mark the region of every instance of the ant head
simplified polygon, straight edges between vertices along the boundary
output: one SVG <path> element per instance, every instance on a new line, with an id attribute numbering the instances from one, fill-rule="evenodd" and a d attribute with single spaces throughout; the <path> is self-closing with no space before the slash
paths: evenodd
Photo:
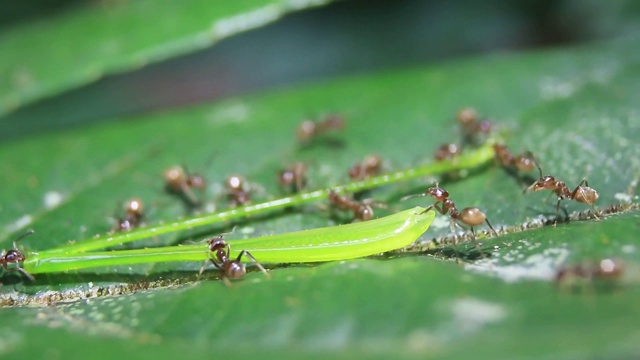
<path id="1" fill-rule="evenodd" d="M 136 215 L 140 215 L 142 213 L 143 209 L 143 205 L 142 201 L 138 198 L 133 198 L 128 200 L 125 204 L 125 211 L 130 214 Z"/>
<path id="2" fill-rule="evenodd" d="M 449 193 L 444 189 L 436 185 L 436 187 L 429 188 L 426 193 L 426 194 L 431 196 L 432 197 L 437 201 L 444 201 L 449 197 Z"/>
<path id="3" fill-rule="evenodd" d="M 457 115 L 458 120 L 461 125 L 468 125 L 473 123 L 477 120 L 478 116 L 476 111 L 472 108 L 468 107 L 469 108 L 464 108 L 459 111 Z"/>
<path id="4" fill-rule="evenodd" d="M 187 181 L 187 175 L 184 169 L 180 166 L 172 166 L 164 171 L 163 176 L 165 180 L 166 184 L 172 187 L 179 187 Z"/>
<path id="5" fill-rule="evenodd" d="M 316 130 L 316 124 L 311 120 L 304 120 L 300 125 L 297 131 L 297 137 L 299 141 L 306 141 L 310 140 L 313 136 Z"/>
<path id="6" fill-rule="evenodd" d="M 280 173 L 279 179 L 279 183 L 282 185 L 286 185 L 293 184 L 296 176 L 294 171 L 290 169 L 286 169 L 288 170 L 282 170 Z"/>
<path id="7" fill-rule="evenodd" d="M 373 210 L 371 206 L 367 204 L 361 204 L 357 209 L 356 214 L 355 214 L 357 219 L 359 219 L 363 221 L 367 221 L 373 219 Z"/>
<path id="8" fill-rule="evenodd" d="M 194 188 L 203 189 L 206 187 L 206 181 L 204 177 L 198 174 L 194 174 L 194 175 L 189 176 L 188 181 L 189 185 Z"/>
<path id="9" fill-rule="evenodd" d="M 604 278 L 613 278 L 617 277 L 621 275 L 623 271 L 623 264 L 619 261 L 611 259 L 604 259 L 599 262 L 597 271 L 596 272 L 599 277 Z"/>
<path id="10" fill-rule="evenodd" d="M 245 182 L 244 178 L 240 176 L 234 175 L 227 178 L 226 184 L 229 189 L 234 191 L 239 190 L 243 190 Z"/>
<path id="11" fill-rule="evenodd" d="M 8 263 L 16 263 L 25 261 L 26 258 L 23 253 L 15 249 L 10 249 L 12 250 L 8 250 L 4 256 L 5 262 Z"/>
<path id="12" fill-rule="evenodd" d="M 542 177 L 528 188 L 534 191 L 538 191 L 550 189 L 554 189 L 556 186 L 555 187 L 556 182 L 557 182 L 553 176 L 542 176 Z"/>
<path id="13" fill-rule="evenodd" d="M 382 162 L 382 158 L 380 156 L 376 155 L 369 155 L 365 157 L 363 161 L 363 165 L 367 168 L 379 168 Z"/>
<path id="14" fill-rule="evenodd" d="M 246 274 L 246 269 L 245 265 L 237 261 L 231 261 L 233 262 L 229 262 L 225 270 L 225 275 L 233 279 L 238 279 L 243 278 Z"/>
<path id="15" fill-rule="evenodd" d="M 217 235 L 209 240 L 209 248 L 211 252 L 215 252 L 221 249 L 226 249 L 227 245 L 227 244 L 223 239 L 223 235 Z"/>
<path id="16" fill-rule="evenodd" d="M 449 159 L 450 159 L 455 155 L 459 154 L 461 149 L 459 149 L 458 145 L 451 143 L 449 144 L 442 144 L 436 151 L 434 155 L 435 160 L 439 161 L 443 161 Z"/>

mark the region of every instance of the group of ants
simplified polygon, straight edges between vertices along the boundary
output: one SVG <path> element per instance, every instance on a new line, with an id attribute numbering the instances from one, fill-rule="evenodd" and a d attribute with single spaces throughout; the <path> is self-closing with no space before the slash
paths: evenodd
<path id="1" fill-rule="evenodd" d="M 599 195 L 584 178 L 572 191 L 564 182 L 543 173 L 538 162 L 529 150 L 515 156 L 504 144 L 494 142 L 495 161 L 516 177 L 521 173 L 528 173 L 538 169 L 540 177 L 524 191 L 534 191 L 551 190 L 557 197 L 555 227 L 558 217 L 561 201 L 567 199 L 590 205 L 596 218 L 594 205 Z M 434 161 L 453 161 L 462 154 L 463 148 L 479 146 L 489 138 L 494 130 L 494 123 L 487 119 L 480 118 L 473 108 L 464 108 L 458 112 L 457 119 L 461 136 L 460 144 L 451 143 L 439 146 L 434 155 Z M 402 200 L 414 197 L 431 196 L 435 202 L 423 211 L 435 210 L 450 217 L 451 232 L 455 234 L 455 225 L 465 230 L 461 224 L 469 226 L 476 246 L 474 227 L 486 223 L 494 235 L 499 236 L 485 214 L 477 208 L 469 207 L 459 210 L 447 191 L 437 184 L 428 188 L 425 193 L 406 196 Z M 267 271 L 249 252 L 242 250 L 236 258 L 230 258 L 230 246 L 224 239 L 224 233 L 207 240 L 210 252 L 209 259 L 200 270 L 201 275 L 209 261 L 219 270 L 221 278 L 230 286 L 230 279 L 241 279 L 246 273 L 245 265 L 240 261 L 244 255 L 248 258 L 268 277 Z M 197 207 L 201 204 L 193 189 L 204 190 L 207 184 L 204 176 L 189 173 L 183 166 L 173 166 L 164 171 L 165 186 L 167 191 L 180 197 L 190 207 Z M 617 279 L 621 273 L 621 265 L 608 259 L 596 264 L 580 264 L 559 269 L 555 279 L 560 282 L 568 278 L 593 279 Z M 297 140 L 303 146 L 307 146 L 328 133 L 340 131 L 345 127 L 345 120 L 341 115 L 331 114 L 318 121 L 304 120 L 297 129 Z M 366 221 L 374 218 L 372 206 L 384 205 L 371 199 L 358 200 L 352 195 L 342 195 L 332 190 L 328 196 L 329 203 L 336 209 L 353 212 L 354 221 Z M 279 172 L 278 182 L 282 192 L 295 193 L 302 191 L 307 184 L 307 166 L 301 161 Z M 135 198 L 125 202 L 125 215 L 117 220 L 111 232 L 124 232 L 140 226 L 144 217 L 142 200 Z M 225 184 L 229 206 L 240 206 L 251 202 L 251 189 L 243 177 L 234 175 L 227 178 Z M 382 174 L 383 159 L 377 155 L 369 155 L 348 170 L 350 180 L 358 181 Z M 0 265 L 6 271 L 18 271 L 33 282 L 34 277 L 19 265 L 26 260 L 25 254 L 18 250 L 14 240 L 13 248 L 0 253 Z M 15 241 L 17 241 L 34 232 L 30 230 Z"/>

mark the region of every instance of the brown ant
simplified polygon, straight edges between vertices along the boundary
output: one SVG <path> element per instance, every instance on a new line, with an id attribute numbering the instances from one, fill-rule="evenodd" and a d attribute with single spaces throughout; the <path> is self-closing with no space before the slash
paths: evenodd
<path id="1" fill-rule="evenodd" d="M 453 159 L 461 154 L 462 150 L 457 144 L 452 143 L 448 144 L 443 144 L 438 148 L 434 154 L 435 161 L 439 162 Z"/>
<path id="2" fill-rule="evenodd" d="M 612 283 L 621 279 L 624 273 L 624 264 L 619 260 L 607 258 L 595 263 L 579 264 L 560 268 L 556 273 L 555 277 L 555 281 L 557 285 L 563 288 L 571 287 L 577 285 L 582 282 L 598 282 L 602 281 Z"/>
<path id="3" fill-rule="evenodd" d="M 374 214 L 372 206 L 384 207 L 383 204 L 376 202 L 372 199 L 366 199 L 362 201 L 355 201 L 350 197 L 341 195 L 331 189 L 328 196 L 329 202 L 338 209 L 343 210 L 349 210 L 353 212 L 354 217 L 354 221 L 367 221 L 373 219 Z"/>
<path id="4" fill-rule="evenodd" d="M 250 202 L 250 194 L 248 186 L 245 179 L 240 176 L 235 175 L 228 177 L 225 183 L 228 192 L 227 195 L 231 207 L 240 206 L 246 204 Z"/>
<path id="5" fill-rule="evenodd" d="M 377 175 L 381 172 L 382 164 L 382 158 L 377 155 L 367 155 L 363 160 L 363 161 L 352 166 L 349 170 L 349 177 L 353 180 L 363 180 L 369 177 Z"/>
<path id="6" fill-rule="evenodd" d="M 436 202 L 425 209 L 422 213 L 425 213 L 432 209 L 436 209 L 439 213 L 444 215 L 449 214 L 451 220 L 450 225 L 451 232 L 455 235 L 455 226 L 457 226 L 464 230 L 466 229 L 458 223 L 461 222 L 470 227 L 476 247 L 479 251 L 479 246 L 476 240 L 474 229 L 475 226 L 479 226 L 485 221 L 496 237 L 498 234 L 491 224 L 484 213 L 477 208 L 473 207 L 468 207 L 458 211 L 453 201 L 449 199 L 449 193 L 444 189 L 440 187 L 436 184 L 436 187 L 429 188 L 425 193 L 406 196 L 401 199 L 403 201 L 413 197 L 418 197 L 431 196 Z"/>
<path id="7" fill-rule="evenodd" d="M 138 198 L 132 198 L 127 201 L 124 206 L 125 212 L 124 218 L 118 218 L 117 223 L 111 231 L 129 231 L 139 226 L 144 216 L 143 213 L 143 205 L 142 201 Z"/>
<path id="8" fill-rule="evenodd" d="M 552 176 L 547 175 L 543 177 L 541 167 L 536 163 L 540 176 L 540 178 L 525 190 L 525 192 L 532 190 L 535 192 L 545 190 L 550 190 L 555 193 L 558 198 L 556 209 L 556 218 L 553 225 L 556 226 L 558 216 L 560 207 L 560 202 L 565 199 L 574 200 L 578 202 L 587 204 L 591 206 L 595 217 L 597 218 L 594 205 L 593 204 L 598 200 L 599 196 L 596 190 L 590 187 L 586 178 L 585 178 L 571 191 L 563 181 L 558 181 Z"/>
<path id="9" fill-rule="evenodd" d="M 495 158 L 500 165 L 504 168 L 507 173 L 517 179 L 521 184 L 527 184 L 534 180 L 531 176 L 525 175 L 521 175 L 521 173 L 528 173 L 534 170 L 537 163 L 533 154 L 529 151 L 525 151 L 519 155 L 515 156 L 510 152 L 506 145 L 502 144 L 493 144 L 492 146 L 495 154 Z"/>
<path id="10" fill-rule="evenodd" d="M 533 155 L 530 151 L 526 151 L 519 155 L 514 156 L 504 144 L 493 144 L 493 148 L 495 153 L 495 157 L 500 164 L 505 167 L 509 167 L 514 168 L 522 172 L 532 172 L 535 168 L 536 162 Z"/>
<path id="11" fill-rule="evenodd" d="M 3 250 L 0 254 L 0 265 L 6 271 L 18 271 L 32 281 L 35 281 L 35 278 L 20 266 L 20 262 L 24 262 L 26 259 L 25 255 L 17 249 L 16 241 L 19 241 L 25 237 L 34 233 L 34 230 L 29 230 L 13 242 L 13 249 L 7 250 Z M 15 264 L 15 266 L 10 269 L 9 264 Z"/>
<path id="12" fill-rule="evenodd" d="M 209 253 L 209 258 L 205 264 L 200 270 L 199 275 L 202 275 L 205 269 L 207 262 L 209 261 L 219 270 L 223 280 L 227 286 L 231 286 L 231 283 L 229 279 L 242 279 L 246 274 L 246 267 L 241 261 L 242 257 L 245 256 L 249 258 L 253 263 L 257 267 L 268 277 L 270 276 L 265 269 L 248 251 L 242 250 L 234 261 L 230 259 L 230 246 L 224 239 L 225 233 L 216 236 L 208 240 L 210 255 Z"/>
<path id="13" fill-rule="evenodd" d="M 203 176 L 196 174 L 191 174 L 184 168 L 180 166 L 172 166 L 164 171 L 163 175 L 165 182 L 165 186 L 168 191 L 183 196 L 188 201 L 190 206 L 196 206 L 200 204 L 200 202 L 191 189 L 196 188 L 202 190 L 206 188 L 206 181 Z"/>
<path id="14" fill-rule="evenodd" d="M 300 143 L 308 143 L 320 135 L 328 132 L 334 130 L 336 131 L 344 129 L 345 121 L 341 115 L 328 115 L 324 120 L 317 122 L 310 120 L 306 120 L 301 123 L 297 131 L 297 138 Z"/>
<path id="15" fill-rule="evenodd" d="M 304 163 L 299 162 L 284 170 L 280 171 L 279 178 L 279 183 L 280 187 L 283 192 L 288 189 L 290 192 L 295 193 L 300 191 L 303 189 L 307 182 L 306 176 L 307 168 Z"/>
<path id="16" fill-rule="evenodd" d="M 493 129 L 493 124 L 491 121 L 483 119 L 479 119 L 477 112 L 472 108 L 462 108 L 457 115 L 458 124 L 459 122 L 462 136 L 462 144 L 468 144 L 474 146 L 480 144 L 479 135 L 487 135 L 491 133 Z"/>

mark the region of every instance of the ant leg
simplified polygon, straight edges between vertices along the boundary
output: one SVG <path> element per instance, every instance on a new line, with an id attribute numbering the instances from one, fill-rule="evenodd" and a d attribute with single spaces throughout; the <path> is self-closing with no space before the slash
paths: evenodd
<path id="1" fill-rule="evenodd" d="M 553 225 L 554 229 L 557 225 L 558 218 L 559 214 L 559 211 L 560 203 L 562 199 L 563 198 L 559 197 L 557 203 L 556 210 L 556 214 Z"/>
<path id="2" fill-rule="evenodd" d="M 498 237 L 498 233 L 497 232 L 493 227 L 487 218 L 485 218 L 485 221 L 496 237 Z"/>
<path id="3" fill-rule="evenodd" d="M 190 187 L 185 184 L 182 184 L 181 187 L 182 192 L 191 203 L 191 205 L 195 206 L 199 206 L 200 202 L 197 198 L 193 192 Z"/>
<path id="4" fill-rule="evenodd" d="M 249 258 L 255 266 L 259 268 L 262 273 L 268 278 L 272 277 L 270 275 L 264 267 L 248 252 L 248 251 L 244 250 L 240 252 L 240 253 L 236 259 L 239 263 L 243 255 Z"/>
<path id="5" fill-rule="evenodd" d="M 25 270 L 24 269 L 20 267 L 16 267 L 17 272 L 18 271 L 25 276 L 31 281 L 34 282 L 35 280 L 35 278 Z"/>

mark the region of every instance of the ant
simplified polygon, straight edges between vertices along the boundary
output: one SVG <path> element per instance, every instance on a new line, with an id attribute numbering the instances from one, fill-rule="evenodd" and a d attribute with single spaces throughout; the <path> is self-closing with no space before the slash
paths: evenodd
<path id="1" fill-rule="evenodd" d="M 558 270 L 555 275 L 555 282 L 561 287 L 570 287 L 576 285 L 582 280 L 589 282 L 603 281 L 612 282 L 618 281 L 623 276 L 624 270 L 624 264 L 619 260 L 607 258 L 596 263 L 580 264 L 563 267 Z"/>
<path id="2" fill-rule="evenodd" d="M 196 206 L 200 204 L 200 202 L 191 189 L 196 188 L 202 190 L 206 188 L 206 181 L 203 176 L 196 174 L 191 174 L 184 168 L 180 166 L 172 166 L 164 171 L 163 175 L 165 182 L 165 186 L 168 191 L 183 196 L 188 201 L 190 206 Z"/>
<path id="3" fill-rule="evenodd" d="M 491 224 L 484 213 L 477 208 L 473 207 L 469 207 L 465 208 L 460 211 L 456 208 L 455 203 L 449 199 L 449 193 L 444 189 L 440 187 L 436 184 L 436 186 L 428 189 L 425 193 L 406 196 L 401 199 L 403 201 L 413 197 L 418 197 L 431 196 L 436 202 L 425 209 L 423 213 L 427 212 L 432 209 L 436 209 L 440 214 L 444 215 L 449 214 L 451 220 L 450 225 L 451 232 L 455 235 L 455 226 L 457 226 L 464 230 L 466 229 L 458 223 L 461 222 L 470 227 L 476 247 L 479 251 L 479 246 L 476 240 L 474 229 L 474 226 L 479 226 L 485 221 L 496 237 L 498 234 Z"/>
<path id="4" fill-rule="evenodd" d="M 530 172 L 534 170 L 536 162 L 533 155 L 530 151 L 526 151 L 519 155 L 515 157 L 504 144 L 493 144 L 493 148 L 495 153 L 495 157 L 500 164 L 505 167 L 511 167 L 523 172 Z"/>
<path id="5" fill-rule="evenodd" d="M 20 266 L 19 262 L 24 262 L 26 259 L 25 255 L 17 249 L 16 241 L 19 241 L 25 237 L 34 233 L 34 230 L 29 230 L 13 242 L 13 249 L 7 250 L 3 250 L 0 256 L 0 265 L 6 271 L 18 271 L 25 276 L 31 281 L 35 281 L 35 278 Z M 12 263 L 16 265 L 12 268 L 9 268 L 9 264 L 13 264 Z"/>
<path id="6" fill-rule="evenodd" d="M 320 135 L 332 130 L 338 131 L 344 129 L 345 121 L 343 117 L 339 115 L 329 115 L 324 120 L 317 122 L 310 120 L 306 120 L 301 123 L 297 131 L 297 138 L 300 143 L 308 143 Z"/>
<path id="7" fill-rule="evenodd" d="M 353 180 L 363 180 L 369 177 L 377 175 L 381 172 L 382 162 L 382 158 L 377 155 L 369 155 L 364 158 L 362 162 L 354 165 L 350 168 L 348 173 L 350 178 Z"/>
<path id="8" fill-rule="evenodd" d="M 227 286 L 231 286 L 231 283 L 229 279 L 242 279 L 246 274 L 246 267 L 241 261 L 242 257 L 245 256 L 249 258 L 267 277 L 270 277 L 265 269 L 248 251 L 242 250 L 234 261 L 230 259 L 230 245 L 224 240 L 224 236 L 228 233 L 223 233 L 208 240 L 210 254 L 209 258 L 199 272 L 199 276 L 204 272 L 207 262 L 209 261 L 219 270 L 223 280 Z"/>
<path id="9" fill-rule="evenodd" d="M 492 145 L 495 154 L 495 158 L 501 166 L 505 169 L 507 173 L 515 178 L 520 182 L 524 184 L 529 183 L 534 180 L 529 175 L 520 175 L 520 173 L 528 173 L 534 170 L 537 163 L 533 154 L 529 151 L 525 151 L 519 155 L 515 156 L 510 152 L 506 145 L 497 143 Z"/>
<path id="10" fill-rule="evenodd" d="M 438 148 L 434 154 L 435 161 L 439 162 L 443 161 L 450 160 L 460 155 L 463 149 L 456 144 L 451 143 L 449 144 L 443 144 Z"/>
<path id="11" fill-rule="evenodd" d="M 283 192 L 288 189 L 293 193 L 299 192 L 303 189 L 307 182 L 306 176 L 307 168 L 304 163 L 299 162 L 284 170 L 280 171 L 279 178 L 279 183 L 280 187 Z"/>
<path id="12" fill-rule="evenodd" d="M 555 193 L 558 198 L 556 209 L 556 218 L 554 221 L 554 228 L 556 225 L 560 207 L 560 202 L 565 199 L 574 200 L 578 202 L 587 204 L 591 206 L 595 217 L 598 218 L 595 211 L 594 203 L 598 200 L 599 196 L 596 190 L 590 187 L 586 178 L 585 178 L 571 191 L 563 181 L 558 181 L 552 176 L 547 175 L 543 177 L 541 167 L 536 163 L 540 176 L 540 178 L 530 186 L 523 191 L 526 192 L 532 190 L 535 192 L 545 190 L 550 190 Z"/>
<path id="13" fill-rule="evenodd" d="M 476 111 L 472 108 L 463 108 L 458 112 L 457 116 L 458 124 L 459 122 L 462 136 L 462 144 L 469 144 L 473 146 L 477 145 L 481 142 L 478 138 L 480 134 L 484 134 L 485 136 L 491 133 L 493 129 L 493 122 L 484 119 L 480 120 Z"/>
<path id="14" fill-rule="evenodd" d="M 118 218 L 117 223 L 111 231 L 129 231 L 139 226 L 144 216 L 143 213 L 143 205 L 142 201 L 138 198 L 132 198 L 127 201 L 124 206 L 125 212 L 124 218 Z"/>
<path id="15" fill-rule="evenodd" d="M 332 190 L 331 189 L 328 196 L 329 202 L 338 209 L 343 210 L 351 210 L 354 215 L 354 221 L 367 221 L 373 219 L 374 214 L 372 206 L 382 207 L 382 204 L 376 202 L 372 199 L 366 199 L 362 201 L 356 201 L 349 197 L 343 196 Z"/>
<path id="16" fill-rule="evenodd" d="M 227 178 L 225 185 L 228 191 L 227 196 L 232 207 L 238 206 L 246 204 L 250 202 L 250 193 L 245 179 L 240 176 L 234 175 Z"/>

